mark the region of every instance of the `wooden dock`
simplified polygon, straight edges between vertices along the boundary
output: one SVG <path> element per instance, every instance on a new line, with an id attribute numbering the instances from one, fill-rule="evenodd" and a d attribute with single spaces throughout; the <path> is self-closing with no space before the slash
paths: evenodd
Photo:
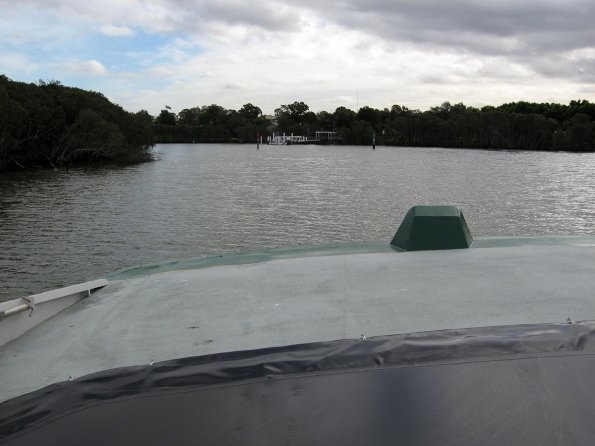
<path id="1" fill-rule="evenodd" d="M 268 144 L 273 145 L 284 145 L 307 144 L 333 144 L 339 142 L 336 132 L 326 131 L 316 131 L 314 139 L 307 136 L 295 135 L 292 133 L 288 135 L 284 133 L 282 134 L 278 132 L 273 134 L 272 136 L 267 139 Z"/>

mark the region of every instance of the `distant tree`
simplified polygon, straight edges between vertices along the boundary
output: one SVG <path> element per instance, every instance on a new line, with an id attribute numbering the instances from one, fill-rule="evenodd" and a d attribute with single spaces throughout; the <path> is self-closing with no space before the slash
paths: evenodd
<path id="1" fill-rule="evenodd" d="M 357 114 L 353 111 L 342 106 L 341 106 L 336 109 L 334 113 L 335 125 L 336 128 L 350 128 L 352 124 L 357 118 Z"/>
<path id="2" fill-rule="evenodd" d="M 449 101 L 445 101 L 439 106 L 430 108 L 429 113 L 430 113 L 441 118 L 447 118 L 451 110 L 452 106 Z"/>
<path id="3" fill-rule="evenodd" d="M 250 103 L 246 104 L 238 111 L 228 110 L 215 104 L 183 110 L 177 115 L 177 126 L 159 124 L 161 120 L 157 118 L 153 126 L 159 141 L 166 142 L 254 142 L 257 135 L 265 136 L 273 131 L 303 135 L 310 135 L 319 130 L 334 130 L 345 144 L 370 144 L 375 133 L 377 142 L 391 145 L 543 150 L 595 150 L 595 105 L 585 100 L 576 100 L 567 105 L 548 103 L 532 103 L 524 101 L 484 107 L 479 109 L 458 103 L 445 102 L 424 112 L 398 105 L 382 109 L 365 106 L 356 112 L 345 107 L 339 107 L 332 113 L 324 111 L 314 114 L 304 102 L 297 101 L 275 108 L 275 126 L 263 115 L 261 109 Z M 70 110 L 76 109 L 65 103 L 61 111 L 54 114 L 54 119 L 63 119 L 61 113 L 66 113 L 66 119 L 70 119 Z M 40 105 L 40 110 L 48 106 Z"/>
<path id="4" fill-rule="evenodd" d="M 194 108 L 184 109 L 179 112 L 177 118 L 177 123 L 181 125 L 199 125 L 200 121 L 200 117 L 201 111 L 199 107 L 192 107 Z"/>
<path id="5" fill-rule="evenodd" d="M 305 117 L 309 110 L 309 106 L 303 102 L 297 102 L 297 101 L 291 104 L 283 105 L 276 109 L 275 110 L 275 118 L 277 126 L 277 130 L 280 131 L 290 133 L 303 133 L 302 125 L 305 121 Z M 312 115 L 308 115 L 308 119 L 312 119 Z"/>
<path id="6" fill-rule="evenodd" d="M 62 86 L 62 84 L 60 81 L 53 79 L 46 81 L 39 79 L 38 82 L 38 86 Z"/>
<path id="7" fill-rule="evenodd" d="M 176 125 L 176 115 L 173 113 L 165 109 L 163 109 L 157 117 L 155 121 L 156 124 L 165 125 Z"/>
<path id="8" fill-rule="evenodd" d="M 153 123 L 153 117 L 145 110 L 143 109 L 138 112 L 135 115 L 138 119 L 146 124 L 150 124 L 149 125 Z"/>
<path id="9" fill-rule="evenodd" d="M 317 114 L 317 119 L 319 128 L 324 131 L 331 131 L 335 128 L 334 117 L 331 113 L 324 111 L 322 111 Z"/>
<path id="10" fill-rule="evenodd" d="M 593 148 L 593 127 L 591 124 L 591 120 L 589 115 L 581 113 L 577 113 L 572 117 L 568 126 L 568 136 L 570 140 L 570 147 L 574 150 L 587 150 Z"/>
<path id="11" fill-rule="evenodd" d="M 548 103 L 543 105 L 544 106 L 542 111 L 543 115 L 547 118 L 553 119 L 561 123 L 568 119 L 569 119 L 569 113 L 568 106 L 560 104 L 552 103 Z"/>
<path id="12" fill-rule="evenodd" d="M 299 122 L 303 119 L 307 112 L 309 112 L 309 106 L 301 101 L 296 101 L 291 104 L 287 105 L 287 109 L 289 110 L 291 117 L 295 120 Z"/>
<path id="13" fill-rule="evenodd" d="M 590 102 L 586 100 L 572 100 L 569 104 L 568 108 L 569 110 L 569 115 L 573 116 L 579 113 L 582 114 L 587 115 L 591 121 L 595 119 L 595 104 Z"/>
<path id="14" fill-rule="evenodd" d="M 303 121 L 303 117 L 309 110 L 309 106 L 303 102 L 297 101 L 287 105 L 282 105 L 274 111 L 278 119 L 281 116 L 286 117 L 290 119 L 294 122 L 299 124 Z"/>
<path id="15" fill-rule="evenodd" d="M 449 112 L 450 110 L 451 115 L 461 115 L 465 113 L 468 109 L 462 102 L 461 102 L 451 106 Z M 474 110 L 470 108 L 469 107 L 469 111 L 473 111 Z"/>
<path id="16" fill-rule="evenodd" d="M 317 122 L 317 114 L 311 111 L 309 111 L 305 113 L 304 114 L 302 118 L 302 123 L 310 125 L 315 125 Z"/>
<path id="17" fill-rule="evenodd" d="M 220 106 L 215 104 L 210 105 L 201 107 L 199 120 L 201 125 L 214 125 L 220 123 L 224 123 L 228 112 L 224 108 Z"/>
<path id="18" fill-rule="evenodd" d="M 367 122 L 373 125 L 377 125 L 381 123 L 382 119 L 382 111 L 366 106 L 359 108 L 357 115 L 358 120 Z"/>
<path id="19" fill-rule="evenodd" d="M 151 159 L 150 146 L 154 143 L 150 117 L 147 112 L 135 114 L 129 113 L 112 103 L 100 93 L 63 86 L 59 81 L 40 81 L 37 85 L 11 81 L 5 76 L 0 76 L 0 170 L 29 167 L 35 165 L 51 165 L 56 167 L 76 162 L 112 161 L 119 162 L 136 162 Z"/>
<path id="20" fill-rule="evenodd" d="M 241 109 L 237 112 L 241 115 L 246 119 L 251 122 L 255 122 L 255 121 L 262 116 L 262 110 L 258 107 L 250 103 L 248 103 L 243 105 Z"/>

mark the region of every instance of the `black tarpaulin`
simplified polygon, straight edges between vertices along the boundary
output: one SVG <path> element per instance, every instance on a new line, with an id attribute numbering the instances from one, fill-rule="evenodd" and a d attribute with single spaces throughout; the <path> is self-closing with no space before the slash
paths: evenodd
<path id="1" fill-rule="evenodd" d="M 110 370 L 51 386 L 0 404 L 0 443 L 9 445 L 66 444 L 106 445 L 155 444 L 341 445 L 384 444 L 422 445 L 455 444 L 501 445 L 506 444 L 564 445 L 595 444 L 595 350 L 593 346 L 595 322 L 571 324 L 548 324 L 464 329 L 377 337 L 364 340 L 345 340 L 218 354 L 167 361 L 148 366 L 137 366 Z"/>

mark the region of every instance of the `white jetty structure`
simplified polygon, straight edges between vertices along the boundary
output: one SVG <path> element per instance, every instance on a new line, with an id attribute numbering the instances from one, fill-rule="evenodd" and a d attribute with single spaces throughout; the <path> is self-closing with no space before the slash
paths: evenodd
<path id="1" fill-rule="evenodd" d="M 314 138 L 310 138 L 309 136 L 295 135 L 292 133 L 288 135 L 278 132 L 273 133 L 272 137 L 268 137 L 268 144 L 275 145 L 311 144 L 317 144 L 323 142 L 332 142 L 337 140 L 336 132 L 328 131 L 317 131 Z"/>
<path id="2" fill-rule="evenodd" d="M 274 145 L 289 145 L 299 143 L 303 144 L 308 142 L 307 136 L 303 136 L 295 135 L 292 132 L 289 136 L 283 133 L 275 132 L 272 137 L 269 137 L 269 144 Z"/>

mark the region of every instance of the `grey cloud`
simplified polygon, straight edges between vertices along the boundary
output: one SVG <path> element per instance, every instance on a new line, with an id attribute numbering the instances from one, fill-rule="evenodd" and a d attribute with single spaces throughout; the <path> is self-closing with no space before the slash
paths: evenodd
<path id="1" fill-rule="evenodd" d="M 455 41 L 457 33 L 481 35 L 495 37 L 530 36 L 534 33 L 547 32 L 560 37 L 552 40 L 576 44 L 576 38 L 581 39 L 580 43 L 591 45 L 592 41 L 585 41 L 584 37 L 594 35 L 595 2 L 588 0 L 539 0 L 531 2 L 525 2 L 506 0 L 497 1 L 475 0 L 401 0 L 397 1 L 385 0 L 346 0 L 337 8 L 327 8 L 325 12 L 342 24 L 364 28 L 370 30 L 382 30 L 384 37 L 405 39 L 416 41 L 429 32 L 433 35 L 444 33 L 445 37 Z M 460 40 L 461 45 L 466 45 L 464 38 Z"/>
<path id="2" fill-rule="evenodd" d="M 217 23 L 233 26 L 254 27 L 269 31 L 292 31 L 298 29 L 298 22 L 295 15 L 288 12 L 293 9 L 290 5 L 285 5 L 281 2 L 270 0 L 257 0 L 248 2 L 240 0 L 163 0 L 172 10 L 179 11 L 179 26 L 190 32 L 200 31 L 201 25 Z"/>
<path id="3" fill-rule="evenodd" d="M 593 95 L 595 95 L 595 85 L 587 85 L 589 86 L 585 86 L 581 87 L 577 90 L 579 94 L 588 96 Z"/>
<path id="4" fill-rule="evenodd" d="M 249 2 L 245 0 L 153 0 L 148 7 L 145 0 L 137 0 L 109 9 L 100 10 L 97 3 L 74 0 L 20 0 L 19 5 L 23 4 L 66 14 L 95 19 L 104 24 L 122 24 L 156 30 L 174 30 L 196 35 L 207 34 L 213 29 L 241 28 L 280 32 L 298 31 L 303 24 L 304 8 L 318 16 L 321 23 L 333 23 L 348 29 L 360 30 L 368 36 L 371 43 L 363 42 L 360 49 L 376 43 L 404 43 L 421 48 L 425 51 L 446 51 L 503 58 L 514 64 L 523 65 L 543 76 L 571 78 L 578 81 L 591 82 L 593 78 L 593 59 L 588 57 L 568 58 L 568 53 L 574 50 L 595 47 L 595 0 L 340 0 L 254 0 Z M 325 34 L 320 34 L 320 42 L 324 45 Z M 1 5 L 9 0 L 0 0 Z"/>
<path id="5" fill-rule="evenodd" d="M 448 76 L 442 76 L 438 74 L 430 74 L 428 75 L 424 75 L 420 76 L 418 80 L 423 84 L 448 85 L 453 83 L 452 77 Z"/>
<path id="6" fill-rule="evenodd" d="M 245 87 L 243 84 L 235 82 L 232 82 L 224 84 L 222 88 L 228 90 L 237 90 L 244 89 Z"/>
<path id="7" fill-rule="evenodd" d="M 326 3 L 310 0 L 307 5 L 326 19 L 347 28 L 359 30 L 383 40 L 404 42 L 438 51 L 445 50 L 492 56 L 505 56 L 524 63 L 545 76 L 550 76 L 564 71 L 555 67 L 550 69 L 537 63 L 538 59 L 559 58 L 566 52 L 583 48 L 595 47 L 595 0 L 538 0 L 532 1 L 502 0 L 496 1 L 472 0 L 344 0 L 339 3 Z M 581 68 L 592 67 L 588 60 L 574 62 L 567 70 L 570 74 L 586 80 L 590 78 L 590 74 Z"/>
<path id="8" fill-rule="evenodd" d="M 241 1 L 210 1 L 205 3 L 204 10 L 209 16 L 221 21 L 231 24 L 248 25 L 257 26 L 264 29 L 274 31 L 293 29 L 297 29 L 296 17 L 285 11 L 281 11 L 272 2 L 247 2 Z"/>
<path id="9" fill-rule="evenodd" d="M 138 0 L 117 4 L 112 8 L 103 9 L 97 1 L 80 2 L 79 0 L 19 0 L 20 6 L 29 6 L 41 10 L 51 10 L 59 15 L 97 20 L 105 24 L 132 24 L 146 29 L 183 31 L 191 34 L 200 33 L 205 26 L 217 23 L 233 26 L 254 27 L 269 31 L 292 31 L 299 28 L 299 16 L 295 7 L 278 0 L 254 0 L 249 2 L 241 0 L 156 0 L 149 2 Z M 9 0 L 0 0 L 1 4 Z"/>
<path id="10" fill-rule="evenodd" d="M 595 82 L 595 58 L 591 57 L 587 57 L 572 59 L 565 57 L 561 57 L 553 59 L 546 57 L 535 57 L 528 62 L 535 71 L 547 77 L 574 80 L 580 82 L 587 82 L 591 83 Z"/>
<path id="11" fill-rule="evenodd" d="M 84 2 L 77 0 L 20 0 L 18 4 L 88 16 L 114 24 L 126 24 L 139 21 L 150 28 L 153 21 L 169 25 L 170 29 L 183 29 L 188 32 L 200 32 L 201 26 L 212 23 L 256 27 L 271 31 L 289 31 L 299 29 L 302 24 L 301 12 L 306 7 L 327 22 L 336 23 L 350 29 L 358 29 L 379 38 L 490 54 L 506 54 L 569 50 L 595 45 L 595 1 L 591 0 L 343 0 L 153 0 L 148 6 L 145 0 L 136 0 L 105 10 L 97 18 L 98 4 L 92 1 Z M 9 0 L 0 0 L 1 5 Z"/>

